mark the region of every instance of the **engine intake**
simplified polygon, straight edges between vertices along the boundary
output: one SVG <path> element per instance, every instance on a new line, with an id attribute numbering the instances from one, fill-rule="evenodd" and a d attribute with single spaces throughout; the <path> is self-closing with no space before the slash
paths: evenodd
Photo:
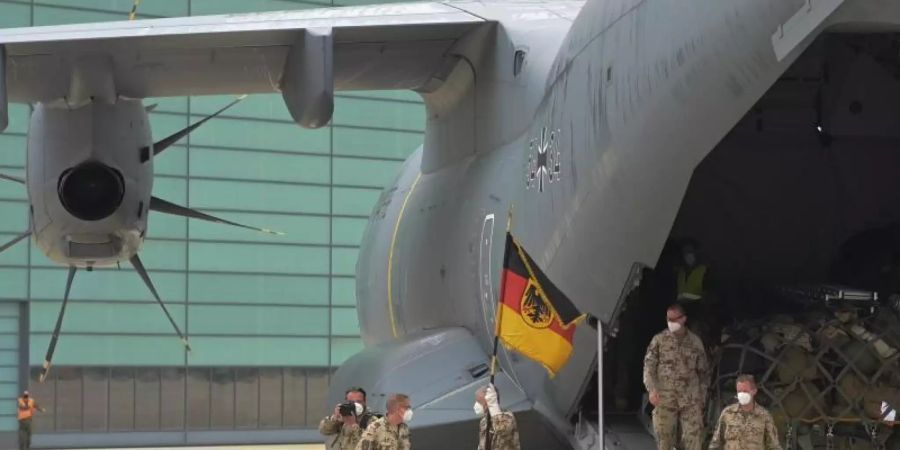
<path id="1" fill-rule="evenodd" d="M 61 174 L 58 183 L 58 193 L 61 203 L 67 211 L 77 218 L 86 221 L 94 221 L 101 220 L 113 214 L 122 203 L 125 189 L 123 177 L 119 171 L 99 162 L 89 161 L 68 169 Z"/>

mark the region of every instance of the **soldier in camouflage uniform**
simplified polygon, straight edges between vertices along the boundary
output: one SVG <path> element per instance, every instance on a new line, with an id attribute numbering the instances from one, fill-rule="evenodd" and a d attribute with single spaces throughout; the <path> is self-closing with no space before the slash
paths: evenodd
<path id="1" fill-rule="evenodd" d="M 666 313 L 668 328 L 653 337 L 645 355 L 643 380 L 649 395 L 649 399 L 655 408 L 652 415 L 654 429 L 659 450 L 671 450 L 678 444 L 676 433 L 679 423 L 681 427 L 681 442 L 685 450 L 700 450 L 702 443 L 703 413 L 709 382 L 708 359 L 703 345 L 699 337 L 684 326 L 687 318 L 683 308 L 676 304 L 669 307 Z"/>
<path id="2" fill-rule="evenodd" d="M 479 389 L 476 393 L 476 401 L 474 408 L 476 415 L 482 416 L 487 412 L 489 416 L 482 417 L 480 424 L 478 450 L 485 450 L 486 442 L 485 438 L 489 419 L 491 424 L 491 450 L 520 450 L 520 444 L 516 421 L 513 413 L 500 409 L 498 392 L 492 384 Z"/>
<path id="3" fill-rule="evenodd" d="M 319 426 L 319 432 L 325 436 L 334 436 L 327 445 L 334 450 L 354 450 L 366 426 L 378 416 L 366 409 L 366 393 L 361 387 L 352 387 L 345 392 L 345 401 L 354 403 L 359 405 L 354 413 L 348 416 L 341 416 L 340 411 L 340 405 L 336 406 L 332 415 L 321 419 Z"/>
<path id="4" fill-rule="evenodd" d="M 412 420 L 413 412 L 410 405 L 409 397 L 403 394 L 392 394 L 387 401 L 387 412 L 385 416 L 374 421 L 367 427 L 357 445 L 355 450 L 410 450 L 411 446 L 410 439 L 410 431 L 407 423 Z"/>
<path id="5" fill-rule="evenodd" d="M 757 392 L 755 381 L 751 375 L 743 375 L 738 378 L 736 383 L 738 402 L 725 408 L 721 414 L 708 450 L 782 450 L 772 416 L 765 408 L 756 403 L 754 399 Z"/>

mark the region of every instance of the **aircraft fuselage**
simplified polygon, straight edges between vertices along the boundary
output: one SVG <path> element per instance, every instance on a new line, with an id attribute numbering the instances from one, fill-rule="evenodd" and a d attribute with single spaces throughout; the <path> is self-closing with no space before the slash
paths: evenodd
<path id="1" fill-rule="evenodd" d="M 371 354 L 391 355 L 391 340 L 399 337 L 405 342 L 444 339 L 436 330 L 458 328 L 470 331 L 486 359 L 491 354 L 507 213 L 512 210 L 511 230 L 556 285 L 583 311 L 612 327 L 618 303 L 627 291 L 634 268 L 654 265 L 668 235 L 694 168 L 714 147 L 828 24 L 835 24 L 834 5 L 819 4 L 813 10 L 805 0 L 748 0 L 716 1 L 621 0 L 587 2 L 573 23 L 555 16 L 525 21 L 498 5 L 463 4 L 466 9 L 499 23 L 495 31 L 472 38 L 493 40 L 486 55 L 470 54 L 441 90 L 423 94 L 429 114 L 425 145 L 406 162 L 395 184 L 386 190 L 371 217 L 358 264 L 357 290 L 362 332 Z M 528 401 L 510 406 L 536 410 L 558 435 L 572 436 L 571 418 L 597 365 L 597 332 L 579 325 L 572 359 L 557 377 L 549 380 L 540 365 L 502 350 L 499 360 L 512 388 L 521 389 Z M 386 369 L 377 375 L 362 374 L 361 365 L 352 360 L 338 372 L 337 381 L 359 378 L 384 389 L 403 389 L 401 370 Z M 463 401 L 449 395 L 422 408 L 448 409 Z M 472 390 L 485 380 L 472 375 L 471 385 L 451 384 L 453 391 Z M 412 372 L 416 357 L 399 345 L 397 351 Z M 900 23 L 897 10 L 879 19 Z M 449 363 L 439 370 L 466 374 Z M 517 49 L 525 53 L 519 74 Z"/>

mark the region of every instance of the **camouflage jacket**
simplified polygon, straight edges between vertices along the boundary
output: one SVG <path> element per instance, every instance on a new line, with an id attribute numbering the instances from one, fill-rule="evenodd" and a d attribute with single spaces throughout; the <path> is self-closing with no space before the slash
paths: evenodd
<path id="1" fill-rule="evenodd" d="M 491 432 L 492 436 L 491 445 L 491 450 L 520 450 L 520 443 L 515 416 L 510 412 L 505 411 L 497 415 L 491 417 Z M 487 417 L 483 417 L 480 422 L 480 426 L 478 450 L 485 450 L 485 437 L 487 425 Z"/>
<path id="2" fill-rule="evenodd" d="M 319 431 L 322 435 L 329 436 L 336 436 L 336 438 L 327 442 L 330 448 L 334 450 L 351 450 L 355 449 L 363 430 L 356 424 L 345 428 L 342 421 L 335 420 L 330 416 L 323 418 L 319 425 Z"/>
<path id="3" fill-rule="evenodd" d="M 758 404 L 754 404 L 754 408 L 750 411 L 742 411 L 738 404 L 732 404 L 724 409 L 720 416 L 716 429 L 708 450 L 782 450 L 777 431 L 772 417 L 766 409 Z"/>
<path id="4" fill-rule="evenodd" d="M 707 356 L 702 342 L 698 336 L 689 330 L 685 330 L 685 334 L 679 336 L 665 329 L 654 337 L 648 347 L 644 360 L 643 381 L 648 392 L 656 390 L 660 396 L 660 406 L 677 407 L 684 407 L 694 403 L 703 404 L 709 385 L 709 369 Z"/>
<path id="5" fill-rule="evenodd" d="M 356 450 L 410 450 L 411 446 L 410 441 L 410 431 L 407 425 L 403 423 L 396 427 L 387 422 L 387 418 L 381 417 L 370 424 L 363 433 L 356 447 Z"/>

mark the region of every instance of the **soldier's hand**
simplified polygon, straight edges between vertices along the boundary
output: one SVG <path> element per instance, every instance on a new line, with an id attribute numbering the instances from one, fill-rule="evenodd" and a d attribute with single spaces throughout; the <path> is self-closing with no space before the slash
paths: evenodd
<path id="1" fill-rule="evenodd" d="M 658 406 L 659 402 L 659 398 L 658 393 L 655 389 L 649 393 L 649 401 L 651 405 L 655 407 Z"/>
<path id="2" fill-rule="evenodd" d="M 355 425 L 357 425 L 357 420 L 356 416 L 351 414 L 352 415 L 346 416 L 342 416 L 342 419 L 344 427 L 351 427 Z"/>
<path id="3" fill-rule="evenodd" d="M 494 416 L 499 415 L 501 411 L 498 397 L 495 387 L 491 384 L 489 384 L 486 389 L 484 397 L 488 407 L 489 415 Z"/>
<path id="4" fill-rule="evenodd" d="M 338 421 L 342 419 L 342 417 L 340 414 L 340 405 L 336 405 L 332 417 L 333 420 Z"/>

